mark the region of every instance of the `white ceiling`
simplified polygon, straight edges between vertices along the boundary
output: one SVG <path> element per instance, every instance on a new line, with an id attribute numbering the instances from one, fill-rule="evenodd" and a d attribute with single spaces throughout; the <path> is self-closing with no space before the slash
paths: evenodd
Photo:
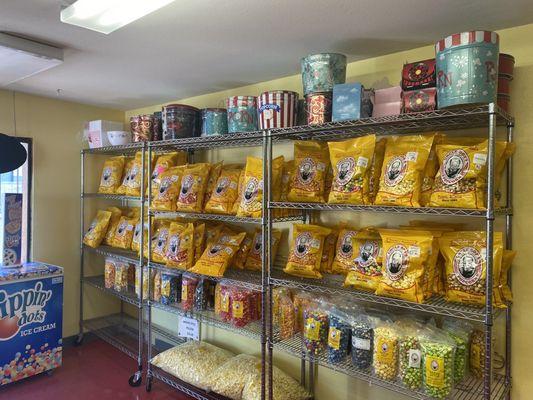
<path id="1" fill-rule="evenodd" d="M 298 73 L 300 58 L 308 53 L 331 51 L 346 53 L 351 61 L 431 44 L 445 35 L 471 29 L 495 30 L 533 22 L 533 0 L 515 0 L 511 3 L 500 0 L 263 0 L 179 0 L 109 35 L 105 35 L 59 22 L 60 0 L 0 0 L 0 30 L 32 37 L 65 48 L 64 64 L 9 86 L 8 88 L 47 96 L 56 96 L 57 89 L 61 89 L 61 98 L 123 109 L 130 109 L 244 85 Z"/>

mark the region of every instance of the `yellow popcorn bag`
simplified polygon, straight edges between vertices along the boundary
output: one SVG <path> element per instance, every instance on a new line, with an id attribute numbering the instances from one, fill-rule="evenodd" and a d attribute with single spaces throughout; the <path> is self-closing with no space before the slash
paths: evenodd
<path id="1" fill-rule="evenodd" d="M 322 254 L 321 261 L 320 272 L 325 273 L 332 273 L 332 267 L 335 257 L 336 245 L 339 232 L 337 228 L 331 228 L 331 233 L 326 236 L 324 243 L 324 248 Z"/>
<path id="2" fill-rule="evenodd" d="M 114 246 L 115 247 L 123 249 L 130 249 L 132 242 L 134 231 L 135 226 L 140 218 L 136 217 L 130 218 L 125 216 L 121 216 L 117 225 L 116 228 L 113 240 Z"/>
<path id="3" fill-rule="evenodd" d="M 325 202 L 324 196 L 326 172 L 329 161 L 329 155 L 326 143 L 311 141 L 295 141 L 294 146 L 294 160 L 295 166 L 288 196 L 288 200 L 292 202 Z"/>
<path id="4" fill-rule="evenodd" d="M 125 157 L 123 172 L 120 186 L 116 189 L 115 194 L 124 195 L 128 194 L 127 193 L 127 188 L 129 184 L 129 182 L 132 166 L 133 168 L 134 158 L 132 157 L 127 157 L 126 159 Z"/>
<path id="5" fill-rule="evenodd" d="M 165 251 L 167 246 L 169 235 L 170 226 L 170 222 L 166 220 L 161 220 L 151 240 L 151 261 L 158 263 L 166 263 L 166 255 Z"/>
<path id="6" fill-rule="evenodd" d="M 374 152 L 376 137 L 374 134 L 361 137 L 341 142 L 328 142 L 329 154 L 333 175 L 331 190 L 329 194 L 328 202 L 334 204 L 364 204 L 364 178 L 367 174 L 372 158 Z"/>
<path id="7" fill-rule="evenodd" d="M 514 259 L 516 255 L 516 251 L 508 250 L 503 250 L 502 259 L 502 263 L 498 288 L 498 292 L 502 303 L 513 303 L 513 298 L 511 289 L 508 283 L 508 274 L 511 267 Z"/>
<path id="8" fill-rule="evenodd" d="M 171 268 L 176 268 L 186 270 L 192 268 L 194 259 L 194 253 L 195 249 L 194 240 L 195 229 L 192 223 L 184 224 L 172 222 L 169 228 L 169 235 L 165 251 L 166 265 Z"/>
<path id="9" fill-rule="evenodd" d="M 386 142 L 386 138 L 379 139 L 381 140 L 376 140 L 373 157 L 369 167 L 364 177 L 363 186 L 363 190 L 364 204 L 368 205 L 373 204 L 376 195 L 378 191 L 379 185 L 379 181 L 384 157 Z"/>
<path id="10" fill-rule="evenodd" d="M 95 248 L 99 246 L 104 238 L 111 218 L 111 212 L 108 211 L 98 210 L 96 216 L 90 225 L 87 231 L 84 236 L 83 241 L 84 244 L 90 247 Z"/>
<path id="11" fill-rule="evenodd" d="M 238 269 L 244 269 L 245 264 L 252 245 L 255 233 L 247 233 L 234 259 L 233 266 Z"/>
<path id="12" fill-rule="evenodd" d="M 375 205 L 403 206 L 419 207 L 419 199 L 421 186 L 422 176 L 431 148 L 434 135 L 428 134 L 426 135 L 398 136 L 394 136 L 387 138 L 383 164 L 379 184 L 379 189 L 375 199 Z"/>
<path id="13" fill-rule="evenodd" d="M 127 196 L 135 196 L 139 197 L 141 193 L 142 168 L 142 152 L 137 152 L 134 159 L 129 172 L 129 177 L 127 186 L 126 191 Z"/>
<path id="14" fill-rule="evenodd" d="M 121 180 L 125 162 L 125 158 L 122 156 L 118 156 L 116 157 L 112 157 L 106 160 L 103 167 L 99 186 L 98 193 L 109 194 L 114 194 L 121 184 Z"/>
<path id="15" fill-rule="evenodd" d="M 503 142 L 505 146 L 502 156 L 499 159 L 496 164 L 494 181 L 495 183 L 495 190 L 501 194 L 501 183 L 503 176 L 507 163 L 510 157 L 511 158 L 514 153 L 516 149 L 516 144 L 512 142 Z M 500 203 L 500 199 L 498 197 L 498 204 Z M 503 147 L 503 144 L 499 145 Z"/>
<path id="16" fill-rule="evenodd" d="M 344 225 L 340 228 L 336 244 L 336 248 L 335 257 L 332 266 L 332 274 L 343 274 L 345 275 L 353 268 L 355 260 L 357 230 Z"/>
<path id="17" fill-rule="evenodd" d="M 191 272 L 216 277 L 222 277 L 238 251 L 241 244 L 246 234 L 245 231 L 237 234 L 221 234 L 215 243 L 210 244 L 203 253 L 199 260 L 195 264 L 191 271 Z"/>
<path id="18" fill-rule="evenodd" d="M 187 212 L 201 212 L 210 169 L 210 164 L 206 163 L 199 163 L 197 164 L 192 164 L 185 167 L 182 178 L 177 203 L 177 210 Z"/>
<path id="19" fill-rule="evenodd" d="M 246 259 L 245 266 L 244 268 L 248 270 L 258 271 L 262 271 L 262 231 L 263 230 L 259 229 L 255 232 L 250 250 Z M 271 260 L 274 261 L 277 254 L 277 251 L 281 237 L 281 231 L 277 229 L 273 229 L 271 242 L 272 246 L 271 251 Z"/>
<path id="20" fill-rule="evenodd" d="M 210 198 L 223 168 L 223 162 L 218 162 L 209 166 L 210 168 L 207 182 L 204 196 L 203 207 L 204 209 L 207 202 Z"/>
<path id="21" fill-rule="evenodd" d="M 158 192 L 160 184 L 160 179 L 158 179 L 161 174 L 173 167 L 177 166 L 178 152 L 173 152 L 169 153 L 163 154 L 157 157 L 151 176 L 152 198 L 156 196 Z M 148 195 L 148 187 L 145 194 Z"/>
<path id="22" fill-rule="evenodd" d="M 422 177 L 421 189 L 419 202 L 422 207 L 425 207 L 429 203 L 436 175 L 439 169 L 439 163 L 438 158 L 436 152 L 436 146 L 441 143 L 445 140 L 445 135 L 436 131 L 434 139 Z"/>
<path id="23" fill-rule="evenodd" d="M 117 207 L 108 207 L 106 210 L 111 212 L 111 216 L 107 231 L 103 241 L 104 245 L 114 246 L 114 241 L 116 230 L 122 215 L 122 210 Z"/>
<path id="24" fill-rule="evenodd" d="M 236 215 L 238 211 L 241 201 L 244 183 L 245 174 L 245 170 L 244 168 L 241 172 L 239 176 L 237 192 L 237 197 L 233 205 L 231 212 L 232 215 Z"/>
<path id="25" fill-rule="evenodd" d="M 377 288 L 378 284 L 381 279 L 382 273 L 383 247 L 381 237 L 378 231 L 373 228 L 366 228 L 357 232 L 353 241 L 355 258 L 353 260 L 352 266 L 345 279 L 344 286 L 362 290 L 374 292 Z"/>
<path id="26" fill-rule="evenodd" d="M 315 225 L 301 224 L 294 224 L 293 229 L 289 252 L 288 261 L 284 269 L 285 272 L 291 275 L 309 278 L 322 278 L 320 271 L 321 259 L 324 246 L 324 241 L 327 235 L 331 234 L 331 229 Z"/>
<path id="27" fill-rule="evenodd" d="M 380 229 L 379 232 L 381 236 L 383 244 L 383 255 L 382 278 L 377 285 L 376 294 L 405 300 L 420 303 L 424 302 L 424 274 L 430 260 L 430 256 L 432 251 L 433 237 L 432 233 L 428 231 L 411 231 Z"/>
<path id="28" fill-rule="evenodd" d="M 474 231 L 446 232 L 439 240 L 440 250 L 445 260 L 445 275 L 446 297 L 447 301 L 481 306 L 485 305 L 486 283 L 486 233 Z M 501 232 L 494 232 L 493 259 L 493 285 L 497 287 L 501 269 L 503 249 L 503 236 Z"/>
<path id="29" fill-rule="evenodd" d="M 204 249 L 205 241 L 205 230 L 206 226 L 205 223 L 200 223 L 195 226 L 194 231 L 194 254 L 193 261 L 196 262 L 200 257 Z"/>
<path id="30" fill-rule="evenodd" d="M 237 212 L 237 216 L 243 217 L 260 218 L 262 214 L 263 186 L 263 162 L 261 158 L 251 157 L 247 157 L 242 190 L 239 206 Z M 285 157 L 281 156 L 272 160 L 272 182 L 281 182 L 279 177 L 281 176 Z"/>
<path id="31" fill-rule="evenodd" d="M 158 176 L 157 180 L 159 181 L 157 190 L 152 198 L 152 205 L 154 209 L 162 211 L 176 211 L 176 203 L 179 193 L 183 174 L 186 167 L 184 166 L 180 166 L 178 167 L 172 167 Z"/>
<path id="32" fill-rule="evenodd" d="M 241 169 L 229 169 L 223 168 L 218 178 L 210 196 L 205 206 L 205 211 L 209 213 L 226 214 L 231 214 L 233 206 L 237 198 L 239 177 L 241 173 Z"/>

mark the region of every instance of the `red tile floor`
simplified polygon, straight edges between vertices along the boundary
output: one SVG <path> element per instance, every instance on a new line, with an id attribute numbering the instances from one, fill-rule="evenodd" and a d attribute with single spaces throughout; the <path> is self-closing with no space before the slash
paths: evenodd
<path id="1" fill-rule="evenodd" d="M 132 359 L 110 345 L 100 340 L 89 340 L 79 347 L 67 347 L 64 352 L 63 359 L 63 366 L 55 370 L 51 376 L 43 374 L 0 388 L 0 400 L 25 400 L 29 399 L 50 400 L 184 400 L 191 398 L 174 390 L 163 383 L 155 380 L 150 393 L 145 392 L 144 384 L 134 389 L 128 385 L 128 379 L 136 368 L 136 362 Z"/>

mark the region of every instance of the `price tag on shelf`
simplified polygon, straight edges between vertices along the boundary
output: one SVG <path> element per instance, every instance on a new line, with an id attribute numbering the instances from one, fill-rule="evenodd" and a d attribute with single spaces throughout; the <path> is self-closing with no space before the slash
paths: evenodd
<path id="1" fill-rule="evenodd" d="M 181 317 L 179 321 L 178 332 L 178 336 L 195 340 L 199 341 L 199 322 L 197 319 L 186 317 Z"/>

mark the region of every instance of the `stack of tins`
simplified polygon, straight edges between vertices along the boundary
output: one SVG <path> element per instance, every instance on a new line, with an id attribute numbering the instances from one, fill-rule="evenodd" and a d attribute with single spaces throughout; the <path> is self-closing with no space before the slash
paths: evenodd
<path id="1" fill-rule="evenodd" d="M 510 94 L 510 83 L 513 79 L 514 75 L 514 68 L 515 60 L 513 56 L 508 54 L 499 54 L 498 77 L 498 87 L 497 102 L 499 106 L 503 109 L 508 112 L 511 99 Z"/>
<path id="2" fill-rule="evenodd" d="M 194 137 L 199 135 L 199 110 L 196 108 L 191 106 L 180 104 L 169 104 L 171 105 L 164 106 L 162 111 L 163 129 L 163 140 L 169 140 L 181 138 Z"/>
<path id="3" fill-rule="evenodd" d="M 296 125 L 297 116 L 296 116 L 298 105 L 298 93 L 290 91 L 276 90 L 278 91 L 267 91 L 262 93 L 259 98 L 258 105 L 259 125 L 260 129 L 267 129 L 291 127 Z"/>
<path id="4" fill-rule="evenodd" d="M 213 136 L 226 134 L 228 133 L 228 129 L 227 110 L 223 108 L 205 108 L 200 111 L 201 125 L 201 136 Z"/>
<path id="5" fill-rule="evenodd" d="M 153 140 L 154 120 L 153 114 L 147 114 L 143 115 L 132 116 L 130 119 L 130 126 L 133 137 L 133 142 L 140 142 L 149 141 Z"/>
<path id="6" fill-rule="evenodd" d="M 404 65 L 402 72 L 403 106 L 403 112 L 407 113 L 429 111 L 435 110 L 436 106 L 436 90 L 435 59 L 430 59 Z"/>
<path id="7" fill-rule="evenodd" d="M 467 104 L 484 104 L 496 102 L 499 47 L 499 38 L 497 33 L 488 31 L 472 31 L 454 34 L 436 43 L 437 83 L 438 109 Z"/>
<path id="8" fill-rule="evenodd" d="M 306 104 L 307 114 L 307 123 L 310 125 L 320 124 L 331 121 L 332 113 L 332 92 L 335 84 L 341 84 L 345 83 L 346 77 L 346 65 L 347 61 L 345 55 L 333 53 L 322 53 L 306 56 L 301 61 L 302 79 Z"/>
<path id="9" fill-rule="evenodd" d="M 257 97 L 253 96 L 233 96 L 226 99 L 228 133 L 247 132 L 255 131 L 258 129 L 257 118 Z"/>

